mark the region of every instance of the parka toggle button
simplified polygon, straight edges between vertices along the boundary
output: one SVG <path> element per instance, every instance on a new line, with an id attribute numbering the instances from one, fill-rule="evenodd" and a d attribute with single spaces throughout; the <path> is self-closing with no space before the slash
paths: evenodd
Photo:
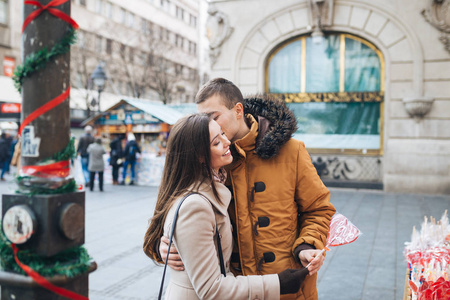
<path id="1" fill-rule="evenodd" d="M 255 223 L 254 228 L 255 235 L 258 236 L 259 234 L 257 228 L 258 226 L 262 228 L 262 227 L 266 227 L 269 226 L 270 222 L 270 219 L 267 217 L 258 217 L 258 221 Z"/>
<path id="2" fill-rule="evenodd" d="M 276 257 L 275 258 L 275 254 L 272 252 L 265 252 L 267 253 L 263 253 L 263 257 L 259 260 L 257 271 L 261 271 L 263 262 L 264 263 L 267 263 L 274 262 Z"/>
<path id="3" fill-rule="evenodd" d="M 254 187 L 252 189 L 251 194 L 251 198 L 250 199 L 252 203 L 254 200 L 254 194 L 256 193 L 265 191 L 266 187 L 264 182 L 255 182 Z"/>

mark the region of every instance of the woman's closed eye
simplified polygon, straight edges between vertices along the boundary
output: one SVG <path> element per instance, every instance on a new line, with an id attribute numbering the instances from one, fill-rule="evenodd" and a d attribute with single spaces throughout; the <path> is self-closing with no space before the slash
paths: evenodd
<path id="1" fill-rule="evenodd" d="M 221 134 L 222 138 L 227 138 L 225 132 L 222 132 Z M 216 142 L 215 141 L 214 145 L 219 145 L 220 141 L 221 142 L 219 138 L 218 138 Z"/>

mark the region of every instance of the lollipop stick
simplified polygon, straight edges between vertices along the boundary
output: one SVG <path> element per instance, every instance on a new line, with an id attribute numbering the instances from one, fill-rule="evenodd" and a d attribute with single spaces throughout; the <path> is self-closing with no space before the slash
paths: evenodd
<path id="1" fill-rule="evenodd" d="M 321 252 L 317 255 L 316 256 L 305 268 L 307 268 L 311 265 L 313 261 L 317 259 L 319 256 L 323 255 L 324 251 L 325 253 L 326 248 L 325 248 L 321 250 Z"/>

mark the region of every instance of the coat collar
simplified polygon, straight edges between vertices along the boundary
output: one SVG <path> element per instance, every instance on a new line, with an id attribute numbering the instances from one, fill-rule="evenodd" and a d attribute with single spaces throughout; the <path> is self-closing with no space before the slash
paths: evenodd
<path id="1" fill-rule="evenodd" d="M 246 152 L 255 150 L 256 140 L 258 133 L 258 127 L 259 129 L 258 123 L 252 115 L 248 114 L 247 116 L 246 114 L 246 121 L 250 128 L 250 130 L 244 137 L 239 140 L 237 140 L 234 144 L 235 149 L 239 155 L 245 158 L 246 156 Z"/>
<path id="2" fill-rule="evenodd" d="M 258 156 L 264 159 L 268 159 L 277 155 L 281 147 L 290 139 L 297 129 L 297 124 L 296 119 L 292 111 L 288 108 L 284 102 L 269 95 L 266 94 L 262 95 L 254 95 L 245 99 L 244 104 L 244 112 L 251 115 L 258 120 L 259 126 L 259 134 L 256 141 L 255 150 Z M 261 117 L 265 118 L 264 119 L 263 123 Z"/>

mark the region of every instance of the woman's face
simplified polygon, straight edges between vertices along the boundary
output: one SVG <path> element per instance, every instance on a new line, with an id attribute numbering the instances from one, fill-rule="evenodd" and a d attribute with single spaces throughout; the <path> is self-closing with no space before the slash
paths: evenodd
<path id="1" fill-rule="evenodd" d="M 218 171 L 220 167 L 222 167 L 231 163 L 233 159 L 230 150 L 230 142 L 227 138 L 225 134 L 222 130 L 219 124 L 215 121 L 211 120 L 209 124 L 210 139 L 211 159 L 211 166 L 214 170 Z"/>

